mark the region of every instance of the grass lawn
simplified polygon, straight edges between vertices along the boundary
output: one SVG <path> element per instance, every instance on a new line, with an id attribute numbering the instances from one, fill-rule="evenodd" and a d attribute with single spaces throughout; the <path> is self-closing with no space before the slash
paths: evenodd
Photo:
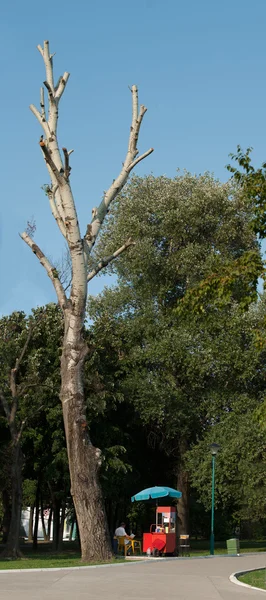
<path id="1" fill-rule="evenodd" d="M 105 563 L 87 563 L 81 561 L 80 554 L 77 544 L 74 542 L 64 542 L 62 551 L 58 553 L 52 552 L 52 544 L 48 543 L 40 543 L 37 550 L 33 552 L 32 545 L 26 543 L 21 547 L 24 557 L 17 560 L 7 560 L 0 557 L 0 570 L 9 569 L 59 568 L 66 567 L 77 567 L 96 564 L 107 564 L 120 562 L 124 562 L 125 558 L 113 559 Z"/>
<path id="2" fill-rule="evenodd" d="M 32 545 L 26 542 L 21 547 L 24 557 L 18 560 L 12 560 L 0 559 L 0 570 L 7 569 L 59 568 L 83 566 L 97 564 L 105 564 L 103 563 L 87 563 L 81 562 L 80 554 L 77 542 L 64 542 L 62 552 L 56 553 L 52 550 L 52 544 L 40 542 L 36 551 L 33 550 Z M 251 552 L 266 552 L 266 541 L 248 541 L 240 540 L 240 553 Z M 209 540 L 192 540 L 190 556 L 204 556 L 209 555 Z M 215 542 L 215 554 L 227 554 L 226 542 Z M 117 559 L 113 559 L 107 563 L 124 562 L 125 558 L 121 557 Z"/>
<path id="3" fill-rule="evenodd" d="M 239 577 L 239 580 L 242 582 L 258 588 L 266 589 L 266 570 L 264 569 L 260 569 L 262 570 L 258 570 L 247 573 L 246 574 Z"/>
<path id="4" fill-rule="evenodd" d="M 251 540 L 240 540 L 240 554 L 251 552 L 266 552 L 266 540 L 255 541 Z M 191 556 L 202 556 L 210 554 L 210 544 L 209 540 L 195 540 L 191 539 Z M 218 540 L 215 544 L 215 554 L 227 554 L 227 550 L 226 541 L 218 542 Z"/>

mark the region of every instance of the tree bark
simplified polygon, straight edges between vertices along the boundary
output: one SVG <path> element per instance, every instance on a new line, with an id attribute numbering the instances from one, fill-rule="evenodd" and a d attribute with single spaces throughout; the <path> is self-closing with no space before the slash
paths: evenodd
<path id="1" fill-rule="evenodd" d="M 65 519 L 66 505 L 65 500 L 63 500 L 61 506 L 61 512 L 59 529 L 58 540 L 58 545 L 57 550 L 60 551 L 62 550 L 63 544 L 64 525 Z"/>
<path id="2" fill-rule="evenodd" d="M 33 548 L 36 549 L 37 549 L 38 541 L 38 535 L 39 515 L 39 507 L 40 487 L 39 482 L 38 480 L 36 493 L 35 508 L 35 519 L 34 523 L 33 542 Z"/>
<path id="3" fill-rule="evenodd" d="M 53 546 L 53 551 L 57 552 L 58 548 L 59 540 L 60 518 L 60 508 L 61 504 L 59 500 L 54 498 L 53 503 L 53 543 L 52 548 Z"/>
<path id="4" fill-rule="evenodd" d="M 18 443 L 13 443 L 12 454 L 11 479 L 12 501 L 11 510 L 11 519 L 7 542 L 3 555 L 13 559 L 15 559 L 22 556 L 19 545 L 19 539 L 21 520 L 22 498 L 22 478 L 23 456 L 19 440 Z"/>
<path id="5" fill-rule="evenodd" d="M 47 533 L 46 528 L 44 517 L 44 512 L 43 501 L 42 492 L 40 496 L 41 514 L 41 519 L 43 535 L 44 541 L 46 542 L 48 541 L 48 537 Z"/>
<path id="6" fill-rule="evenodd" d="M 103 500 L 98 475 L 100 464 L 100 451 L 91 444 L 86 417 L 86 405 L 84 395 L 83 372 L 85 358 L 88 350 L 82 335 L 82 317 L 76 316 L 72 313 L 65 317 L 66 321 L 64 341 L 61 362 L 61 396 L 69 464 L 71 487 L 71 492 L 74 504 L 79 528 L 82 557 L 83 561 L 98 560 L 108 560 L 112 555 L 110 539 Z"/>
<path id="7" fill-rule="evenodd" d="M 8 490 L 4 489 L 2 492 L 2 500 L 4 512 L 3 518 L 2 529 L 2 543 L 6 544 L 7 542 L 11 519 L 11 509 L 10 494 Z"/>
<path id="8" fill-rule="evenodd" d="M 29 524 L 28 537 L 28 541 L 31 542 L 33 541 L 33 524 L 34 510 L 34 506 L 30 506 L 30 511 Z"/>
<path id="9" fill-rule="evenodd" d="M 100 463 L 100 451 L 91 444 L 86 418 L 86 405 L 84 394 L 83 369 L 87 348 L 82 336 L 82 330 L 84 325 L 87 294 L 87 283 L 112 261 L 133 244 L 130 237 L 121 247 L 108 257 L 104 258 L 89 272 L 89 258 L 111 204 L 123 188 L 133 168 L 141 161 L 153 152 L 153 147 L 138 156 L 137 144 L 142 121 L 147 109 L 144 105 L 138 105 L 138 86 L 132 85 L 132 118 L 126 155 L 119 174 L 113 181 L 97 208 L 92 208 L 92 218 L 87 227 L 85 235 L 81 235 L 76 208 L 69 178 L 70 172 L 69 157 L 72 151 L 63 147 L 64 161 L 61 156 L 57 137 L 58 107 L 70 74 L 66 72 L 54 86 L 53 59 L 47 39 L 43 46 L 37 45 L 44 62 L 46 74 L 44 85 L 48 91 L 48 116 L 46 112 L 43 87 L 41 90 L 41 112 L 33 105 L 29 106 L 44 131 L 39 143 L 52 182 L 46 188 L 52 213 L 63 236 L 67 242 L 71 258 L 72 276 L 70 296 L 67 297 L 58 273 L 26 230 L 21 236 L 37 257 L 51 280 L 55 289 L 59 303 L 64 315 L 65 330 L 61 362 L 61 398 L 68 455 L 72 494 L 77 518 L 83 560 L 102 560 L 112 557 L 110 539 L 98 475 Z"/>
<path id="10" fill-rule="evenodd" d="M 47 541 L 49 542 L 51 538 L 51 527 L 53 512 L 52 508 L 50 508 L 48 520 L 47 535 Z"/>
<path id="11" fill-rule="evenodd" d="M 178 527 L 179 535 L 185 534 L 189 534 L 189 528 L 190 530 L 189 521 L 189 483 L 188 474 L 184 469 L 183 471 L 182 466 L 178 474 L 177 489 L 182 492 L 182 497 L 178 501 Z"/>
<path id="12" fill-rule="evenodd" d="M 74 528 L 75 522 L 76 520 L 74 516 L 73 518 L 70 525 L 69 540 L 70 541 L 72 541 Z"/>

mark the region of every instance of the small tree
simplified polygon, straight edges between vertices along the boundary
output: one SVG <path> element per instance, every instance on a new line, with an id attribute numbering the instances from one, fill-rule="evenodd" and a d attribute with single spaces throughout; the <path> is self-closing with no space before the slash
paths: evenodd
<path id="1" fill-rule="evenodd" d="M 11 515 L 10 524 L 6 547 L 4 553 L 11 558 L 16 558 L 22 555 L 19 549 L 19 537 L 22 502 L 22 478 L 23 456 L 21 445 L 21 437 L 25 425 L 26 419 L 18 419 L 17 416 L 19 399 L 21 394 L 21 387 L 18 383 L 18 378 L 25 355 L 28 350 L 32 335 L 32 326 L 26 330 L 25 321 L 23 313 L 15 313 L 9 318 L 3 318 L 1 322 L 1 351 L 7 353 L 6 347 L 8 340 L 12 335 L 12 329 L 18 330 L 17 337 L 25 337 L 22 348 L 18 350 L 18 355 L 14 360 L 14 364 L 10 370 L 9 376 L 6 377 L 7 381 L 2 382 L 3 374 L 2 375 L 0 390 L 0 399 L 6 418 L 10 433 L 11 445 L 10 454 L 11 506 Z M 5 365 L 2 359 L 2 368 L 5 372 Z M 16 342 L 13 348 L 15 350 Z"/>
<path id="2" fill-rule="evenodd" d="M 36 455 L 39 449 L 40 461 L 44 462 L 43 453 L 45 455 L 44 438 L 50 434 L 51 414 L 51 403 L 55 426 L 62 429 L 62 423 L 55 414 L 55 400 L 58 404 L 59 379 L 58 375 L 59 353 L 58 346 L 62 338 L 62 314 L 56 305 L 52 304 L 34 310 L 28 318 L 22 312 L 13 312 L 10 316 L 0 319 L 0 401 L 8 430 L 10 441 L 8 450 L 2 457 L 9 479 L 8 493 L 4 499 L 11 497 L 10 523 L 6 546 L 4 553 L 11 558 L 16 558 L 21 555 L 19 548 L 19 539 L 22 501 L 22 486 L 25 468 L 28 468 L 29 478 L 37 467 Z M 7 491 L 6 484 L 3 479 L 2 490 Z M 46 459 L 45 466 L 51 459 L 51 454 Z M 51 453 L 51 436 L 48 447 Z M 42 445 L 39 441 L 39 448 L 37 442 L 42 437 Z M 46 418 L 49 418 L 48 431 Z M 64 471 L 60 465 L 60 474 Z M 6 507 L 8 513 L 8 501 Z M 33 428 L 35 435 L 33 439 Z"/>
<path id="3" fill-rule="evenodd" d="M 137 146 L 142 119 L 147 109 L 142 105 L 138 108 L 138 91 L 135 85 L 131 87 L 132 99 L 132 117 L 127 154 L 120 173 L 111 185 L 97 208 L 93 208 L 91 221 L 87 226 L 85 236 L 81 235 L 75 204 L 70 183 L 70 169 L 69 158 L 72 151 L 62 147 L 63 159 L 61 156 L 57 136 L 57 128 L 59 103 L 70 75 L 66 71 L 55 86 L 53 74 L 53 59 L 49 49 L 49 42 L 45 41 L 43 47 L 37 46 L 43 58 L 46 72 L 46 79 L 44 85 L 48 93 L 48 117 L 45 108 L 44 88 L 41 88 L 40 101 L 40 111 L 33 105 L 29 106 L 40 124 L 44 133 L 40 140 L 40 145 L 51 180 L 50 185 L 46 186 L 46 192 L 49 199 L 51 210 L 59 228 L 68 245 L 72 268 L 72 277 L 69 296 L 67 296 L 57 271 L 27 232 L 22 233 L 21 237 L 33 251 L 46 271 L 54 286 L 64 317 L 64 336 L 61 361 L 61 398 L 68 454 L 72 494 L 78 522 L 83 560 L 108 558 L 111 554 L 110 543 L 102 496 L 98 479 L 98 470 L 101 463 L 100 450 L 94 447 L 91 441 L 87 423 L 83 375 L 84 363 L 88 349 L 83 334 L 87 293 L 87 283 L 108 264 L 132 245 L 133 241 L 129 238 L 114 252 L 93 265 L 91 258 L 91 254 L 110 205 L 125 185 L 130 173 L 135 166 L 153 151 L 152 147 L 139 157 Z"/>

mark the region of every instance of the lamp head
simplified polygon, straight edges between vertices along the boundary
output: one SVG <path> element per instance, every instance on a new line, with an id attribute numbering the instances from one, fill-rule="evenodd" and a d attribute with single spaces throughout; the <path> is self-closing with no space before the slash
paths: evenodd
<path id="1" fill-rule="evenodd" d="M 220 449 L 220 448 L 219 444 L 215 443 L 212 443 L 210 446 L 210 448 L 212 456 L 216 456 L 216 455 Z"/>

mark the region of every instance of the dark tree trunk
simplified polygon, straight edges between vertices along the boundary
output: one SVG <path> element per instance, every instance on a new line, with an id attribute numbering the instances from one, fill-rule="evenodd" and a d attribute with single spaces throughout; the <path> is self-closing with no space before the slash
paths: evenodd
<path id="1" fill-rule="evenodd" d="M 31 542 L 33 541 L 33 524 L 34 510 L 34 506 L 30 506 L 30 510 L 29 525 L 28 537 L 28 541 Z"/>
<path id="2" fill-rule="evenodd" d="M 51 537 L 51 527 L 53 512 L 52 508 L 50 508 L 48 520 L 47 537 L 47 541 L 50 541 Z"/>
<path id="3" fill-rule="evenodd" d="M 112 555 L 110 539 L 102 494 L 99 481 L 98 472 L 101 463 L 100 456 L 100 450 L 94 447 L 90 440 L 86 416 L 86 404 L 84 394 L 84 383 L 83 379 L 84 363 L 87 352 L 87 346 L 82 336 L 83 317 L 65 312 L 65 331 L 63 348 L 61 360 L 61 395 L 71 483 L 71 490 L 77 518 L 81 545 L 82 560 L 86 561 L 97 560 L 108 560 Z"/>
<path id="4" fill-rule="evenodd" d="M 117 509 L 117 504 L 116 502 L 112 502 L 109 498 L 106 503 L 106 512 L 109 530 L 112 536 L 115 529 Z"/>
<path id="5" fill-rule="evenodd" d="M 43 501 L 42 494 L 40 494 L 41 513 L 41 519 L 43 535 L 44 541 L 48 541 L 48 538 L 45 523 L 44 516 L 44 512 Z"/>
<path id="6" fill-rule="evenodd" d="M 8 490 L 4 489 L 2 492 L 2 500 L 4 513 L 3 517 L 2 528 L 2 543 L 5 544 L 7 543 L 8 535 L 10 527 L 11 517 L 11 509 L 10 494 Z"/>
<path id="7" fill-rule="evenodd" d="M 75 523 L 75 518 L 73 518 L 71 522 L 69 536 L 69 541 L 72 541 L 73 536 L 73 532 Z"/>
<path id="8" fill-rule="evenodd" d="M 59 529 L 58 538 L 58 545 L 57 550 L 60 551 L 62 550 L 63 544 L 64 525 L 65 519 L 65 511 L 66 507 L 65 502 L 63 499 L 62 504 L 61 512 Z"/>
<path id="9" fill-rule="evenodd" d="M 23 456 L 19 441 L 13 443 L 12 450 L 11 480 L 11 517 L 9 531 L 6 546 L 3 555 L 13 559 L 15 559 L 22 556 L 19 545 L 19 541 L 21 521 L 22 497 L 22 478 Z"/>
<path id="10" fill-rule="evenodd" d="M 53 551 L 57 551 L 58 550 L 59 540 L 60 520 L 60 512 L 61 504 L 60 500 L 59 500 L 55 498 L 53 500 Z"/>
<path id="11" fill-rule="evenodd" d="M 178 490 L 182 492 L 182 497 L 178 501 L 178 535 L 185 534 L 189 534 L 190 527 L 189 524 L 189 484 L 188 473 L 181 468 L 180 472 L 179 470 L 177 485 Z"/>
<path id="12" fill-rule="evenodd" d="M 39 481 L 38 481 L 36 493 L 35 508 L 35 519 L 34 523 L 33 542 L 33 548 L 36 549 L 37 549 L 38 541 L 38 536 L 39 516 L 39 510 L 40 494 L 40 490 Z"/>
<path id="13" fill-rule="evenodd" d="M 184 466 L 184 458 L 186 453 L 188 449 L 188 443 L 186 439 L 180 437 L 179 442 L 179 463 L 178 468 L 177 487 L 182 493 L 182 497 L 178 501 L 178 534 L 179 536 L 183 534 L 190 535 L 189 510 L 189 477 L 187 472 Z"/>

